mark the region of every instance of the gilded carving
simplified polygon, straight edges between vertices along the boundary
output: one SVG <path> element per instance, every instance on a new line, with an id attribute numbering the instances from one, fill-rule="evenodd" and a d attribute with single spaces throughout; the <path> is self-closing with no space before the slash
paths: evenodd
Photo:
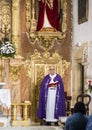
<path id="1" fill-rule="evenodd" d="M 33 60 L 41 58 L 41 56 L 40 51 L 39 53 L 37 49 L 34 49 L 34 55 L 31 56 L 31 59 L 35 59 Z"/>
<path id="2" fill-rule="evenodd" d="M 41 48 L 48 51 L 49 50 L 54 46 L 55 37 L 47 35 L 43 36 L 39 36 L 38 39 L 39 40 L 38 43 Z"/>
<path id="3" fill-rule="evenodd" d="M 48 51 L 44 52 L 43 54 L 42 52 L 42 56 L 40 52 L 37 52 L 39 51 L 35 49 L 34 52 L 35 53 L 31 56 L 25 61 L 26 65 L 26 66 L 28 70 L 27 69 L 30 79 L 31 77 L 30 78 L 31 75 L 32 63 L 37 64 L 41 64 L 39 65 L 44 64 L 44 65 L 49 64 L 47 65 L 51 64 L 56 64 L 58 71 L 61 72 L 61 75 L 64 76 L 65 71 L 68 67 L 70 63 L 65 60 L 56 52 L 51 55 Z M 34 67 L 33 69 L 35 69 Z"/>
<path id="4" fill-rule="evenodd" d="M 38 102 L 39 95 L 38 95 L 40 88 L 40 84 L 41 86 L 42 79 L 44 76 L 44 66 L 43 65 L 41 66 L 36 66 L 38 67 L 37 72 L 37 79 L 35 84 L 36 90 L 36 99 Z"/>
<path id="5" fill-rule="evenodd" d="M 15 81 L 19 79 L 20 74 L 20 70 L 21 70 L 20 66 L 11 66 L 10 69 L 10 76 L 13 81 Z"/>
<path id="6" fill-rule="evenodd" d="M 3 80 L 2 74 L 3 70 L 3 68 L 1 64 L 0 66 L 0 82 L 4 81 Z"/>
<path id="7" fill-rule="evenodd" d="M 31 12 L 30 0 L 26 0 L 26 26 L 28 33 L 31 25 L 29 24 L 31 24 L 30 21 L 31 15 L 30 10 Z"/>
<path id="8" fill-rule="evenodd" d="M 12 40 L 15 42 L 13 43 L 18 43 L 19 41 L 19 35 L 13 35 Z"/>
<path id="9" fill-rule="evenodd" d="M 66 0 L 64 0 L 63 5 L 63 16 L 62 29 L 63 33 L 65 34 L 67 27 L 66 21 L 67 15 L 66 11 L 67 7 L 67 3 Z"/>
<path id="10" fill-rule="evenodd" d="M 18 54 L 19 47 L 20 39 L 19 35 L 13 35 L 12 38 L 13 43 L 15 46 L 16 50 L 16 54 Z"/>
<path id="11" fill-rule="evenodd" d="M 1 38 L 7 37 L 6 36 L 10 38 L 11 34 L 10 27 L 11 29 L 11 14 L 10 3 L 9 2 L 1 1 L 0 2 L 0 29 L 1 33 L 0 31 L 1 35 L 0 33 L 1 37 L 0 35 Z"/>
<path id="12" fill-rule="evenodd" d="M 68 67 L 69 67 L 70 63 L 65 60 L 56 52 L 52 54 L 51 53 L 47 51 L 43 53 L 41 53 L 37 50 L 34 50 L 34 54 L 29 56 L 25 62 L 25 66 L 28 73 L 28 75 L 31 79 L 31 100 L 32 104 L 31 109 L 31 113 L 34 113 L 31 115 L 31 119 L 34 120 L 36 120 L 37 104 L 38 104 L 39 96 L 40 85 L 43 78 L 46 74 L 48 74 L 50 64 L 51 65 L 55 65 L 57 73 L 58 73 L 63 77 L 65 76 L 65 72 Z"/>
<path id="13" fill-rule="evenodd" d="M 31 60 L 27 59 L 29 60 L 27 60 L 23 63 L 26 64 L 24 66 L 27 71 L 27 75 L 31 78 Z"/>
<path id="14" fill-rule="evenodd" d="M 66 14 L 67 4 L 66 0 L 63 0 L 62 4 L 63 4 L 62 6 L 63 10 L 62 19 L 63 19 L 62 23 L 61 27 L 62 25 L 62 32 L 56 31 L 57 32 L 53 32 L 53 30 L 46 28 L 46 30 L 42 31 L 36 32 L 36 25 L 37 27 L 36 23 L 37 21 L 36 17 L 36 13 L 37 13 L 35 8 L 37 7 L 34 5 L 35 1 L 36 0 L 32 0 L 30 4 L 29 0 L 26 0 L 26 19 L 27 33 L 26 33 L 28 38 L 30 42 L 34 44 L 38 41 L 38 45 L 43 49 L 46 51 L 50 50 L 53 46 L 54 45 L 54 41 L 57 40 L 58 40 L 59 43 L 64 37 L 65 39 L 67 26 L 66 22 L 67 12 Z M 31 17 L 30 16 L 29 10 L 30 10 L 29 8 L 31 8 L 31 13 Z M 29 19 L 31 18 L 31 21 Z M 31 6 L 32 4 L 33 6 Z"/>
<path id="15" fill-rule="evenodd" d="M 12 0 L 12 6 L 14 10 L 17 10 L 19 8 L 19 4 L 20 0 Z"/>

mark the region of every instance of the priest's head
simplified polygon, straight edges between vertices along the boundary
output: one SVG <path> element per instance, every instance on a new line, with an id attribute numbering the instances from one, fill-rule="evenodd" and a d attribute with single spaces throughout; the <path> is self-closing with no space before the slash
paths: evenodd
<path id="1" fill-rule="evenodd" d="M 49 66 L 49 73 L 52 75 L 54 75 L 56 72 L 55 66 L 54 65 L 50 65 L 52 66 Z"/>

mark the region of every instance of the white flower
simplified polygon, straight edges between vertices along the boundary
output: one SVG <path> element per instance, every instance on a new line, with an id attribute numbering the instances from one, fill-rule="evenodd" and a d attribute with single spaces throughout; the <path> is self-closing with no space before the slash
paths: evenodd
<path id="1" fill-rule="evenodd" d="M 10 53 L 10 55 L 15 53 L 15 49 L 13 45 L 14 44 L 12 44 L 8 41 L 4 41 L 6 42 L 3 42 L 0 48 L 0 51 L 1 55 L 9 55 Z"/>

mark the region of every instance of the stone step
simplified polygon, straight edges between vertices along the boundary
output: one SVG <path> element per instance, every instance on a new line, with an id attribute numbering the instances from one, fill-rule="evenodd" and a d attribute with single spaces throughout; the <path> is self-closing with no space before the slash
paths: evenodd
<path id="1" fill-rule="evenodd" d="M 63 128 L 54 126 L 29 126 L 25 127 L 18 126 L 14 127 L 0 127 L 0 130 L 63 130 Z"/>

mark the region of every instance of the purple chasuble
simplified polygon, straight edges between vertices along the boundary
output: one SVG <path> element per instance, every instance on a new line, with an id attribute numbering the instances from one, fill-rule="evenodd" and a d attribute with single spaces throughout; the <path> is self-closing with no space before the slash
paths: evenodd
<path id="1" fill-rule="evenodd" d="M 56 98 L 55 105 L 54 118 L 58 119 L 58 118 L 66 115 L 65 110 L 66 112 L 65 99 L 64 88 L 61 76 L 58 74 L 57 73 L 55 78 L 54 79 L 54 83 L 56 81 L 60 82 L 59 83 L 57 87 Z M 43 80 L 40 88 L 40 92 L 39 103 L 37 115 L 38 117 L 39 118 L 44 119 L 42 118 L 46 119 L 46 108 L 48 93 L 48 84 L 49 84 L 51 79 L 49 75 L 49 74 L 45 76 Z"/>

